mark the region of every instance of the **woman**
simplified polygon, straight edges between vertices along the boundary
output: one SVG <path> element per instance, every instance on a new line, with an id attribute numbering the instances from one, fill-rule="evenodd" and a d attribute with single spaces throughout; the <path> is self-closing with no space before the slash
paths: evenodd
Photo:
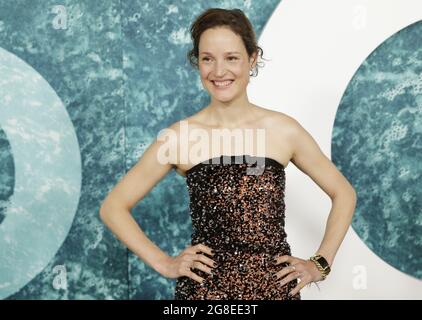
<path id="1" fill-rule="evenodd" d="M 287 115 L 260 107 L 249 102 L 246 90 L 251 75 L 257 75 L 257 61 L 264 51 L 257 46 L 255 34 L 250 22 L 240 9 L 229 10 L 213 8 L 203 12 L 190 27 L 194 47 L 188 54 L 191 64 L 198 68 L 202 84 L 211 96 L 210 104 L 194 115 L 173 124 L 165 131 L 174 136 L 170 140 L 157 139 L 146 150 L 138 162 L 105 198 L 100 210 L 102 220 L 122 242 L 148 265 L 165 277 L 177 279 L 175 299 L 301 299 L 300 291 L 305 285 L 323 280 L 328 275 L 336 253 L 350 225 L 356 202 L 356 194 L 352 186 L 323 153 L 308 132 L 295 120 Z M 148 239 L 131 215 L 130 210 L 173 168 L 186 179 L 189 190 L 193 231 L 191 244 L 177 256 L 169 256 Z M 307 259 L 292 256 L 284 228 L 284 205 L 285 169 L 290 161 L 316 182 L 332 199 L 332 206 L 323 240 L 315 255 Z M 233 148 L 229 149 L 214 148 L 219 137 L 225 143 L 232 141 L 234 129 L 241 133 Z M 254 142 L 245 130 L 261 131 L 260 140 Z M 203 138 L 200 148 L 190 140 L 194 134 Z M 242 149 L 246 142 L 250 147 L 246 152 Z M 215 130 L 220 134 L 216 139 Z M 258 163 L 254 168 L 250 163 Z"/>

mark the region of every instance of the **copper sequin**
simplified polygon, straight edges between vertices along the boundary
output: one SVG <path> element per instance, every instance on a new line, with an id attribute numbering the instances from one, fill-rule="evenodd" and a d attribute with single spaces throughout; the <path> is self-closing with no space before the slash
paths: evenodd
<path id="1" fill-rule="evenodd" d="M 212 268 L 213 275 L 198 269 L 190 269 L 204 279 L 203 285 L 187 276 L 177 278 L 174 299 L 179 300 L 220 300 L 301 300 L 300 291 L 291 298 L 287 295 L 298 283 L 296 279 L 282 286 L 271 276 L 289 264 L 285 263 L 276 265 L 272 264 L 273 257 L 291 254 L 290 246 L 286 241 L 286 234 L 284 229 L 285 207 L 284 199 L 285 183 L 285 175 L 284 166 L 275 160 L 267 157 L 257 157 L 246 155 L 224 155 L 201 162 L 185 172 L 190 199 L 190 209 L 193 229 L 191 245 L 202 243 L 215 250 L 213 256 L 202 253 L 217 262 L 217 267 Z M 250 174 L 247 168 L 260 170 L 258 174 Z"/>

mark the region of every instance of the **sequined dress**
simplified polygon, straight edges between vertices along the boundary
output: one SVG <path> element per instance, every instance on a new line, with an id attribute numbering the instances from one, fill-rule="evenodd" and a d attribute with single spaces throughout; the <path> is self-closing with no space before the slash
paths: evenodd
<path id="1" fill-rule="evenodd" d="M 287 263 L 275 265 L 271 263 L 275 256 L 291 255 L 290 247 L 286 240 L 286 233 L 284 229 L 285 207 L 284 199 L 285 185 L 285 172 L 282 164 L 272 158 L 243 155 L 223 155 L 201 162 L 186 171 L 186 179 L 190 200 L 189 204 L 193 230 L 191 241 L 191 245 L 202 243 L 215 250 L 213 256 L 202 253 L 217 262 L 217 267 L 212 268 L 212 275 L 196 268 L 191 270 L 205 279 L 203 285 L 187 276 L 177 277 L 174 298 L 178 300 L 301 300 L 300 292 L 291 297 L 287 294 L 298 284 L 296 279 L 281 287 L 272 277 L 273 274 L 285 267 Z"/>

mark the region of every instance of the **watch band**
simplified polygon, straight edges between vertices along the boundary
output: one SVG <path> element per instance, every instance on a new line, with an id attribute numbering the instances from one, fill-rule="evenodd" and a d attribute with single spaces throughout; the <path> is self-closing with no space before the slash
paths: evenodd
<path id="1" fill-rule="evenodd" d="M 322 275 L 322 280 L 324 280 L 329 273 L 330 273 L 331 269 L 326 259 L 322 256 L 318 254 L 316 255 L 311 256 L 309 260 L 313 261 L 317 267 L 320 271 Z"/>

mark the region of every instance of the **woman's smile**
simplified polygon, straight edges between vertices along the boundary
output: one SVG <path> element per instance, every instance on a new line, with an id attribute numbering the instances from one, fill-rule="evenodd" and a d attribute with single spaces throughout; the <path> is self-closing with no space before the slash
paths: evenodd
<path id="1" fill-rule="evenodd" d="M 211 83 L 212 81 L 214 87 L 220 90 L 223 90 L 231 87 L 234 81 L 235 80 L 227 80 L 223 81 L 211 80 Z"/>

